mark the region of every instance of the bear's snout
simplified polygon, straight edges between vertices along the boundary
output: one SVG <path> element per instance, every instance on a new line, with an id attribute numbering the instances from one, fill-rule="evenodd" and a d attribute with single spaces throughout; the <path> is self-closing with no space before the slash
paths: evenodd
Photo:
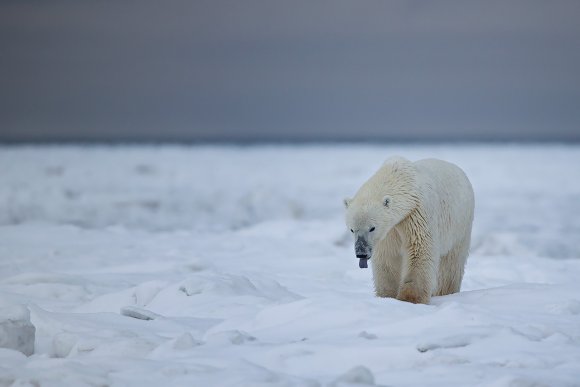
<path id="1" fill-rule="evenodd" d="M 367 242 L 364 238 L 358 238 L 356 239 L 355 246 L 355 253 L 357 258 L 368 259 L 371 257 L 371 250 Z"/>

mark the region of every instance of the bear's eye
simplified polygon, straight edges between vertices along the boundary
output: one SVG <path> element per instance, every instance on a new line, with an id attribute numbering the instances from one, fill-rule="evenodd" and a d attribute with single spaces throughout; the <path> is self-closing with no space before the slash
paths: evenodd
<path id="1" fill-rule="evenodd" d="M 369 232 L 373 232 L 375 229 L 374 225 L 373 228 L 372 226 L 369 230 Z"/>
<path id="2" fill-rule="evenodd" d="M 350 229 L 351 233 L 354 233 L 353 229 Z"/>

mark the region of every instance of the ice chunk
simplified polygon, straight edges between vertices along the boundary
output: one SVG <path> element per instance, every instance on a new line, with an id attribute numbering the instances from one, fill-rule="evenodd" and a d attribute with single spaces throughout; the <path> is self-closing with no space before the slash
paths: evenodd
<path id="1" fill-rule="evenodd" d="M 19 351 L 28 356 L 34 354 L 35 329 L 30 320 L 30 312 L 25 306 L 19 305 L 0 308 L 0 348 L 7 348 Z"/>
<path id="2" fill-rule="evenodd" d="M 54 355 L 58 358 L 62 358 L 66 357 L 70 354 L 77 343 L 79 339 L 75 334 L 70 333 L 66 332 L 62 332 L 55 335 L 53 339 L 52 346 L 52 351 Z"/>
<path id="3" fill-rule="evenodd" d="M 369 340 L 373 340 L 378 338 L 378 336 L 376 334 L 370 333 L 366 331 L 361 331 L 358 336 L 362 338 L 368 339 Z"/>
<path id="4" fill-rule="evenodd" d="M 120 309 L 120 313 L 125 316 L 130 317 L 137 319 L 144 320 L 152 320 L 163 317 L 153 312 L 142 308 L 133 306 L 126 306 Z"/>
<path id="5" fill-rule="evenodd" d="M 356 366 L 344 374 L 338 377 L 335 381 L 330 384 L 334 387 L 349 385 L 375 385 L 375 380 L 374 376 L 371 371 L 367 368 L 363 366 Z"/>
<path id="6" fill-rule="evenodd" d="M 237 345 L 241 345 L 249 342 L 253 342 L 257 340 L 257 338 L 249 334 L 249 333 L 237 330 L 229 330 L 215 333 L 209 336 L 208 341 L 215 343 L 223 343 Z"/>

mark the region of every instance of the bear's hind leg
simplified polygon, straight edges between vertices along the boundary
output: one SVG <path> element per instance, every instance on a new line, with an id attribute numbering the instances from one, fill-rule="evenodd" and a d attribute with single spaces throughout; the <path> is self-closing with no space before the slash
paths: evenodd
<path id="1" fill-rule="evenodd" d="M 461 242 L 445 255 L 441 257 L 438 275 L 438 288 L 435 295 L 438 296 L 446 295 L 456 293 L 460 291 L 462 279 L 464 274 L 464 269 L 469 250 L 469 243 Z"/>

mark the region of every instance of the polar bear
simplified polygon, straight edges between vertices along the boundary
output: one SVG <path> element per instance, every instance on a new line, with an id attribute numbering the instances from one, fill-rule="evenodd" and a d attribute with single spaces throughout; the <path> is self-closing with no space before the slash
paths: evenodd
<path id="1" fill-rule="evenodd" d="M 371 260 L 376 295 L 380 297 L 390 297 L 409 302 L 429 304 L 431 296 L 446 295 L 459 291 L 469 250 L 474 210 L 474 193 L 470 182 L 464 172 L 455 164 L 435 159 L 428 159 L 412 162 L 401 157 L 395 157 L 387 160 L 369 180 L 365 182 L 352 199 L 345 199 L 347 227 L 354 236 L 356 257 L 360 259 L 359 267 L 366 267 L 367 258 Z"/>

